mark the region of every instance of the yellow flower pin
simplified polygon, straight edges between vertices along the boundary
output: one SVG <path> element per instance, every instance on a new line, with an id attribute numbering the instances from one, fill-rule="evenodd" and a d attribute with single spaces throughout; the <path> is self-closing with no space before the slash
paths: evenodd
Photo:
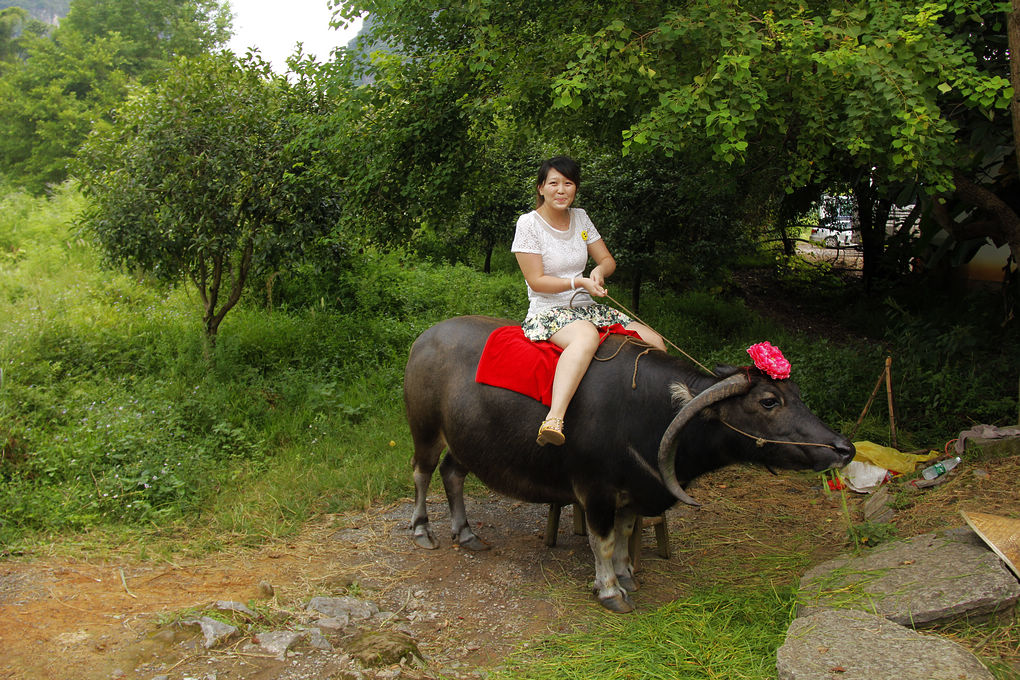
<path id="1" fill-rule="evenodd" d="M 581 233 L 582 240 L 586 242 L 588 238 L 588 231 L 584 229 Z"/>

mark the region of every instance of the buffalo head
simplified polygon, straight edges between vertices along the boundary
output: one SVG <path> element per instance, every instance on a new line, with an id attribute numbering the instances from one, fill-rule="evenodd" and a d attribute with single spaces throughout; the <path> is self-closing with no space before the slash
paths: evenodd
<path id="1" fill-rule="evenodd" d="M 845 465 L 854 457 L 854 447 L 846 437 L 833 431 L 808 409 L 802 400 L 798 386 L 789 380 L 775 380 L 752 368 L 721 367 L 716 371 L 719 381 L 694 396 L 682 385 L 673 390 L 684 404 L 661 438 L 658 457 L 660 473 L 665 484 L 678 499 L 688 504 L 699 505 L 684 490 L 677 476 L 676 455 L 678 441 L 685 426 L 696 417 L 712 419 L 747 441 L 734 448 L 734 460 L 741 459 L 781 468 L 822 470 Z"/>

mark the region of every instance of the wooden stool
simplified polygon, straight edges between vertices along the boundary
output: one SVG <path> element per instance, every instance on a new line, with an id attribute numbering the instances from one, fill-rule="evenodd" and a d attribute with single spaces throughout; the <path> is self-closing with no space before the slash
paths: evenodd
<path id="1" fill-rule="evenodd" d="M 640 554 L 642 531 L 644 527 L 651 526 L 655 527 L 657 547 L 657 554 L 664 559 L 669 559 L 670 552 L 665 514 L 655 517 L 638 517 L 635 522 L 635 528 L 631 535 L 628 547 L 633 569 L 637 571 Z M 545 544 L 550 547 L 556 545 L 558 530 L 562 507 L 558 504 L 550 504 L 545 535 Z M 583 510 L 575 503 L 573 507 L 573 522 L 575 535 L 587 535 Z"/>

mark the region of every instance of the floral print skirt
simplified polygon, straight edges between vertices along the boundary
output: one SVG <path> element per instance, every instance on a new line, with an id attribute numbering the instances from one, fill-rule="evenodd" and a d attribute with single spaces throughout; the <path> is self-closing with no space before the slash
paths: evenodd
<path id="1" fill-rule="evenodd" d="M 618 323 L 625 326 L 633 321 L 630 317 L 614 308 L 601 304 L 595 303 L 586 306 L 573 308 L 559 307 L 548 310 L 526 319 L 522 325 L 523 332 L 527 338 L 535 342 L 547 340 L 554 334 L 571 323 L 578 320 L 585 320 L 590 322 L 598 328 L 609 326 Z"/>

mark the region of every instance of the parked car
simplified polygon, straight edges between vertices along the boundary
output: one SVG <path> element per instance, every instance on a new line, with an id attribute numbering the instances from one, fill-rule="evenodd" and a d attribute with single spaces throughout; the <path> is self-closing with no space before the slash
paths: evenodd
<path id="1" fill-rule="evenodd" d="M 830 248 L 850 246 L 858 242 L 855 215 L 852 200 L 846 196 L 824 196 L 819 207 L 819 225 L 811 229 L 809 240 L 821 243 Z"/>
<path id="2" fill-rule="evenodd" d="M 827 248 L 846 247 L 856 243 L 855 232 L 848 228 L 845 230 L 840 230 L 821 227 L 812 227 L 809 240 L 822 243 Z"/>

